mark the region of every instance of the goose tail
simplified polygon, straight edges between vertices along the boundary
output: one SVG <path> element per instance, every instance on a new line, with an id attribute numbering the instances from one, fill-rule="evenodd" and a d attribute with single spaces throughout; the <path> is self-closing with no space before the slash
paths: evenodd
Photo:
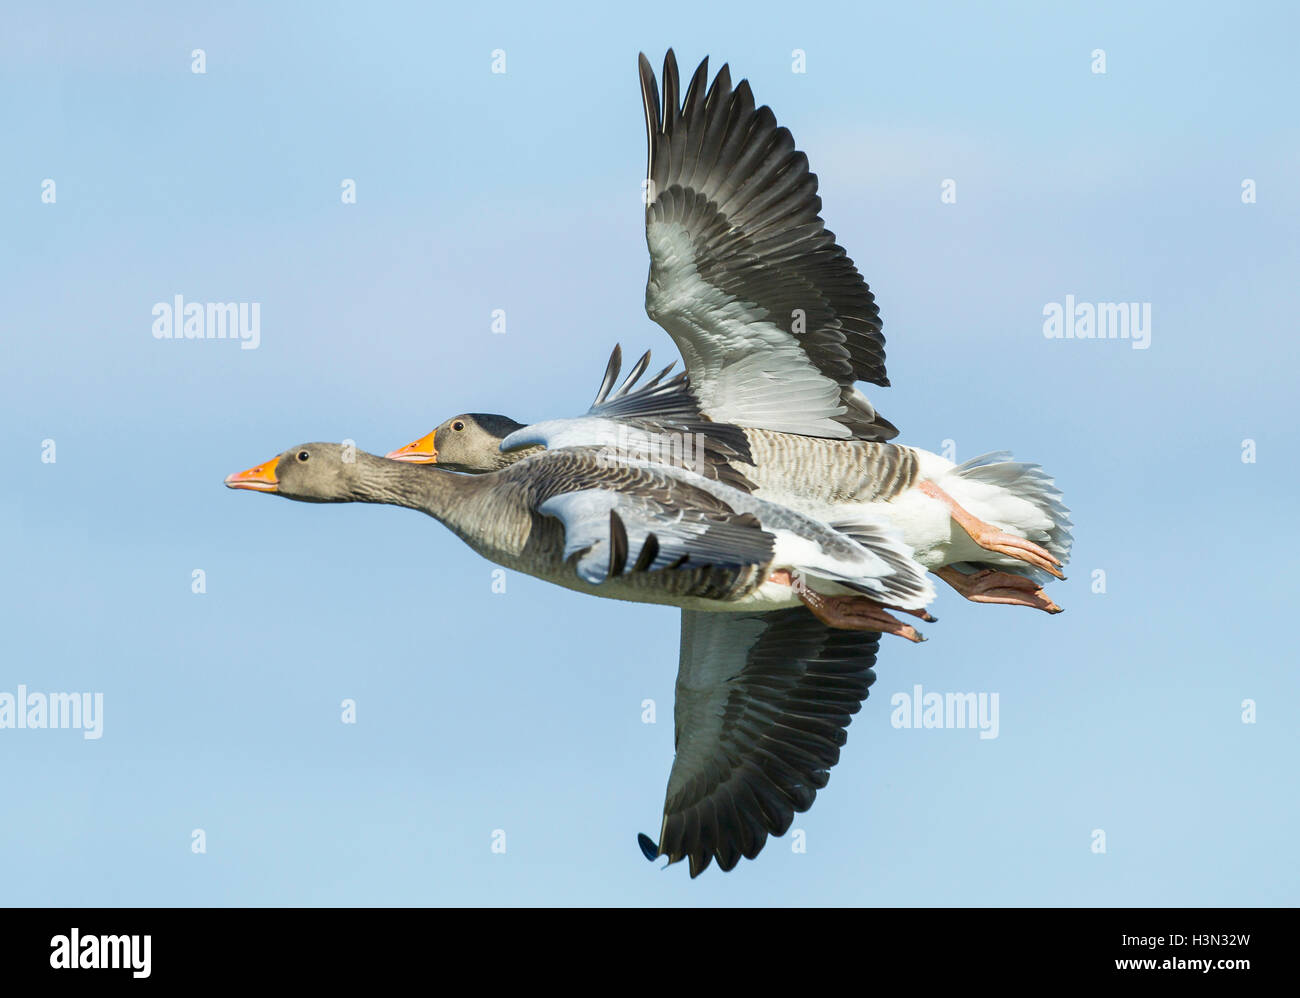
<path id="1" fill-rule="evenodd" d="M 1064 504 L 1063 493 L 1040 465 L 1014 461 L 1010 453 L 1003 451 L 981 455 L 951 469 L 946 476 L 993 490 L 986 501 L 996 507 L 986 519 L 1001 520 L 1022 529 L 1030 539 L 1044 547 L 1064 565 L 1068 562 L 1073 542 L 1070 509 Z M 1044 584 L 1054 580 L 1047 573 L 1026 567 L 1023 573 Z M 962 568 L 982 567 L 972 563 L 963 563 Z"/>

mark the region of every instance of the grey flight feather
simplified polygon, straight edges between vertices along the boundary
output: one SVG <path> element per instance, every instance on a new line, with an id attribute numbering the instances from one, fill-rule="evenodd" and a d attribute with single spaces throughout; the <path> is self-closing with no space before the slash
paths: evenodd
<path id="1" fill-rule="evenodd" d="M 709 394 L 701 375 L 718 376 L 696 368 L 725 368 L 762 346 L 757 341 L 777 330 L 802 351 L 803 361 L 791 352 L 770 373 L 787 379 L 791 403 L 816 397 L 827 418 L 840 426 L 843 432 L 814 434 L 888 440 L 898 433 L 852 385 L 856 379 L 887 386 L 879 309 L 864 279 L 821 220 L 816 176 L 768 107 L 756 107 L 747 80 L 733 88 L 725 65 L 706 92 L 707 58 L 698 67 L 679 106 L 677 62 L 670 49 L 664 61 L 662 105 L 652 67 L 643 54 L 638 61 L 647 128 L 649 200 L 646 210 L 647 238 L 652 258 L 646 311 L 666 328 L 682 350 L 697 393 Z M 720 341 L 731 338 L 715 328 L 740 306 L 753 321 L 773 324 L 750 344 Z M 799 414 L 754 402 L 755 413 L 768 422 L 737 421 L 800 433 Z M 696 277 L 722 297 L 703 302 L 682 283 Z M 675 231 L 689 239 L 689 260 L 677 260 Z"/>
<path id="2" fill-rule="evenodd" d="M 765 613 L 720 614 L 683 611 L 675 710 L 675 758 L 669 779 L 658 846 L 642 836 L 642 847 L 648 856 L 665 855 L 672 862 L 687 858 L 692 878 L 699 875 L 714 859 L 724 871 L 732 869 L 742 857 L 754 859 L 770 835 L 784 835 L 796 813 L 806 811 L 825 784 L 847 738 L 844 730 L 869 694 L 880 634 L 828 628 L 802 607 Z"/>

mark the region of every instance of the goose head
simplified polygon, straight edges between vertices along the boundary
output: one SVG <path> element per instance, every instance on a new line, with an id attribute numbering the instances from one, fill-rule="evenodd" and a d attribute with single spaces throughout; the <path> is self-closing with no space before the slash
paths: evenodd
<path id="1" fill-rule="evenodd" d="M 274 458 L 241 472 L 229 475 L 224 481 L 228 488 L 272 493 L 300 501 L 315 502 L 355 502 L 363 474 L 358 463 L 358 457 L 377 460 L 351 446 L 318 442 L 304 444 L 291 448 Z"/>
<path id="2" fill-rule="evenodd" d="M 485 473 L 500 470 L 541 449 L 532 447 L 506 454 L 499 452 L 500 441 L 525 425 L 500 414 L 469 413 L 459 415 L 445 421 L 429 434 L 387 455 L 387 459 L 420 464 L 435 464 L 448 470 L 471 473 Z"/>

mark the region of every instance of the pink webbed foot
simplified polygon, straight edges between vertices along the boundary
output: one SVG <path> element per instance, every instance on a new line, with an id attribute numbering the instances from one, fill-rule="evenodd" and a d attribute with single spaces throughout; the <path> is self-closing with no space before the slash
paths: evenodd
<path id="1" fill-rule="evenodd" d="M 1060 570 L 1060 561 L 1044 548 L 1035 543 L 1008 533 L 970 514 L 942 489 L 931 481 L 924 481 L 917 487 L 925 494 L 942 502 L 948 507 L 951 517 L 981 548 L 1023 561 L 1060 579 L 1066 578 Z"/>
<path id="2" fill-rule="evenodd" d="M 874 631 L 896 635 L 913 642 L 921 642 L 926 639 L 919 631 L 892 616 L 883 605 L 864 596 L 835 596 L 817 593 L 787 571 L 781 570 L 771 574 L 768 580 L 791 586 L 798 597 L 821 622 L 832 628 L 851 630 Z M 936 620 L 923 609 L 902 611 L 930 621 Z"/>
<path id="3" fill-rule="evenodd" d="M 975 602 L 1025 606 L 1042 610 L 1051 614 L 1060 613 L 1063 609 L 1047 596 L 1040 586 L 1031 579 L 1016 574 L 986 569 L 967 575 L 951 567 L 943 567 L 934 572 L 964 597 Z"/>

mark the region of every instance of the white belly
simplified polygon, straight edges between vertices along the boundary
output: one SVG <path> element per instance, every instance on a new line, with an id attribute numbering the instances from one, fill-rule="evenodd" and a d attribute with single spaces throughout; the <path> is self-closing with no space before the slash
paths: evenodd
<path id="1" fill-rule="evenodd" d="M 914 486 L 889 501 L 828 503 L 820 501 L 810 503 L 805 496 L 779 489 L 759 490 L 754 494 L 830 523 L 858 517 L 881 520 L 893 527 L 913 552 L 914 559 L 930 571 L 963 560 L 1018 565 L 1016 559 L 990 552 L 977 545 L 952 519 L 947 504 L 928 495 Z M 934 482 L 971 515 L 1015 536 L 1029 537 L 1050 527 L 1052 522 L 1035 506 L 1001 488 L 952 474 L 957 465 L 937 455 L 916 448 L 918 463 L 917 485 L 924 481 Z"/>

